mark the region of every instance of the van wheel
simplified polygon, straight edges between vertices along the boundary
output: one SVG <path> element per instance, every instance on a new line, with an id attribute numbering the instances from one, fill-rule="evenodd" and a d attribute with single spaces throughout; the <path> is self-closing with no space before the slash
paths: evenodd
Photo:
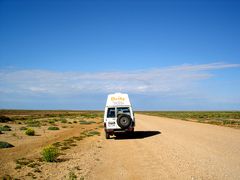
<path id="1" fill-rule="evenodd" d="M 126 129 L 130 126 L 132 121 L 131 116 L 130 116 L 126 114 L 122 114 L 118 116 L 117 121 L 118 126 L 122 128 L 122 129 Z"/>
<path id="2" fill-rule="evenodd" d="M 110 134 L 107 132 L 105 132 L 105 137 L 106 139 L 110 139 Z"/>

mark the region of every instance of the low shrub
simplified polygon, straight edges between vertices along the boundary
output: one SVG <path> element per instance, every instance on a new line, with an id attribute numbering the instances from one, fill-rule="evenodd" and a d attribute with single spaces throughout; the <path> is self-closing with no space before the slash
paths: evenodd
<path id="1" fill-rule="evenodd" d="M 92 136 L 96 135 L 100 136 L 100 132 L 96 131 L 91 131 L 87 133 L 87 136 Z"/>
<path id="2" fill-rule="evenodd" d="M 12 121 L 12 119 L 6 116 L 0 116 L 0 121 L 1 123 L 5 123 L 11 121 Z"/>
<path id="3" fill-rule="evenodd" d="M 61 119 L 61 123 L 67 123 L 67 120 L 65 119 Z"/>
<path id="4" fill-rule="evenodd" d="M 11 127 L 7 125 L 3 125 L 5 126 L 0 126 L 0 131 L 11 131 Z"/>
<path id="5" fill-rule="evenodd" d="M 9 143 L 4 141 L 0 141 L 0 148 L 8 148 L 15 147 L 13 145 Z"/>
<path id="6" fill-rule="evenodd" d="M 30 127 L 40 127 L 40 122 L 36 120 L 35 120 L 30 119 L 26 121 L 26 124 Z"/>
<path id="7" fill-rule="evenodd" d="M 53 126 L 49 127 L 48 126 L 48 130 L 59 130 L 59 127 Z"/>
<path id="8" fill-rule="evenodd" d="M 41 153 L 42 157 L 43 160 L 47 162 L 56 162 L 57 160 L 58 155 L 59 157 L 59 152 L 58 148 L 55 147 L 50 145 L 50 146 L 45 147 L 42 151 Z"/>
<path id="9" fill-rule="evenodd" d="M 55 120 L 52 119 L 48 121 L 48 123 L 53 124 L 55 123 Z"/>
<path id="10" fill-rule="evenodd" d="M 25 132 L 26 135 L 30 136 L 34 136 L 35 135 L 35 131 L 33 129 L 29 128 L 27 128 L 27 130 Z"/>

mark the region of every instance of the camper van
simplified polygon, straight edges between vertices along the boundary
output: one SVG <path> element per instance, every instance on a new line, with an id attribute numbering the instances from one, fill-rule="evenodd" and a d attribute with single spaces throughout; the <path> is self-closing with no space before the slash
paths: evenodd
<path id="1" fill-rule="evenodd" d="M 108 95 L 105 109 L 104 118 L 104 124 L 106 139 L 109 139 L 111 135 L 117 135 L 118 132 L 123 132 L 130 133 L 134 132 L 135 122 L 134 113 L 129 99 L 128 94 L 118 93 L 114 93 L 116 94 L 110 94 Z"/>

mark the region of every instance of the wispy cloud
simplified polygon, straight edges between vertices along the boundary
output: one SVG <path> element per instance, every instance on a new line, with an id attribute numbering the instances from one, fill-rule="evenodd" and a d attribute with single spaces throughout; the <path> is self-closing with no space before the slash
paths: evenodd
<path id="1" fill-rule="evenodd" d="M 177 93 L 188 89 L 194 86 L 195 83 L 205 79 L 210 78 L 215 74 L 211 71 L 228 68 L 235 68 L 240 67 L 240 64 L 212 63 L 210 64 L 206 64 L 194 65 L 188 64 L 163 68 L 147 69 L 143 70 L 129 71 L 107 72 L 84 73 L 82 72 L 61 72 L 41 70 L 0 70 L 0 92 L 5 93 L 21 93 L 34 95 L 35 94 L 48 94 L 52 96 L 87 93 L 106 93 L 120 91 L 132 93 Z"/>
<path id="2" fill-rule="evenodd" d="M 200 80 L 211 78 L 213 75 L 212 70 L 228 68 L 240 67 L 240 64 L 211 63 L 213 64 L 189 65 L 184 65 L 162 68 L 151 69 L 131 71 L 103 72 L 90 73 L 76 72 L 60 72 L 41 70 L 0 70 L 0 92 L 25 93 L 37 94 L 42 93 L 56 95 L 63 95 L 79 93 L 105 93 L 121 91 L 132 93 L 174 93 L 188 89 Z"/>

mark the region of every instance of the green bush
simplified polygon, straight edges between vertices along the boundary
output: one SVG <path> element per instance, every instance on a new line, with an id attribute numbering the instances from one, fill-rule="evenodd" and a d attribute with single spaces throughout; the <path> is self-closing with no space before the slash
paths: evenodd
<path id="1" fill-rule="evenodd" d="M 48 121 L 48 123 L 53 124 L 55 123 L 55 120 L 52 119 Z"/>
<path id="2" fill-rule="evenodd" d="M 40 121 L 30 119 L 26 121 L 26 124 L 30 127 L 40 127 L 41 123 L 40 125 Z"/>
<path id="3" fill-rule="evenodd" d="M 3 123 L 10 121 L 11 121 L 13 120 L 8 117 L 4 116 L 0 116 L 0 122 Z"/>
<path id="4" fill-rule="evenodd" d="M 49 130 L 59 130 L 59 127 L 53 126 L 52 126 L 47 129 Z"/>
<path id="5" fill-rule="evenodd" d="M 0 141 L 0 148 L 8 148 L 15 147 L 13 145 L 9 143 L 4 141 Z"/>
<path id="6" fill-rule="evenodd" d="M 3 125 L 5 126 L 0 126 L 0 131 L 11 131 L 11 127 L 7 125 Z"/>
<path id="7" fill-rule="evenodd" d="M 59 157 L 59 152 L 58 148 L 55 147 L 51 145 L 46 147 L 42 150 L 41 155 L 42 155 L 42 159 L 47 162 L 56 162 L 57 160 L 58 155 Z"/>
<path id="8" fill-rule="evenodd" d="M 61 119 L 61 123 L 67 123 L 67 120 L 65 119 Z"/>
<path id="9" fill-rule="evenodd" d="M 34 129 L 28 128 L 25 132 L 26 135 L 30 136 L 34 136 L 35 135 L 35 131 L 33 130 Z"/>

